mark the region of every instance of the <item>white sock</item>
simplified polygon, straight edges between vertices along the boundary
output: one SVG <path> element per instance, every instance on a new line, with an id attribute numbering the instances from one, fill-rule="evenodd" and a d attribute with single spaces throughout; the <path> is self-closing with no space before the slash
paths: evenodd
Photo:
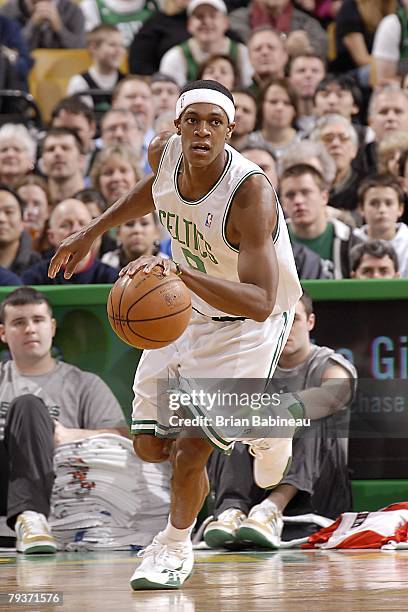
<path id="1" fill-rule="evenodd" d="M 279 512 L 279 511 L 275 503 L 268 498 L 267 497 L 264 501 L 259 504 L 252 507 L 250 513 L 251 514 L 254 510 L 254 512 L 259 509 L 260 510 L 264 510 L 268 511 Z"/>
<path id="2" fill-rule="evenodd" d="M 171 523 L 169 516 L 168 522 L 166 527 L 160 534 L 160 541 L 184 542 L 189 541 L 191 537 L 191 534 L 196 522 L 196 519 L 190 527 L 183 529 L 179 529 L 174 527 Z"/>

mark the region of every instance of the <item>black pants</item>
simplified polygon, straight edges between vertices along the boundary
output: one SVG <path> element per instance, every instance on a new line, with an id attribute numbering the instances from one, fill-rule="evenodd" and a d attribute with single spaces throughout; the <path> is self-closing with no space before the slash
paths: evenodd
<path id="1" fill-rule="evenodd" d="M 313 513 L 335 519 L 341 513 L 352 509 L 351 485 L 347 463 L 347 440 L 330 436 L 333 417 L 312 422 L 310 435 L 294 439 L 292 464 L 286 476 L 282 479 L 281 484 L 290 484 L 298 488 L 297 492 L 285 509 L 284 514 L 290 516 Z M 253 475 L 253 460 L 246 445 L 236 443 L 230 457 L 216 450 L 212 453 L 207 467 L 214 498 L 213 514 L 216 518 L 227 508 L 237 508 L 247 514 L 252 507 L 267 498 L 272 491 L 259 488 L 255 483 Z M 284 528 L 284 540 L 307 535 L 315 530 L 288 524 Z"/>
<path id="2" fill-rule="evenodd" d="M 7 525 L 13 530 L 17 516 L 26 509 L 49 515 L 51 494 L 55 476 L 53 469 L 54 439 L 54 424 L 43 401 L 36 396 L 28 394 L 17 398 L 11 403 L 6 417 L 4 441 L 0 443 L 0 514 L 7 514 Z"/>

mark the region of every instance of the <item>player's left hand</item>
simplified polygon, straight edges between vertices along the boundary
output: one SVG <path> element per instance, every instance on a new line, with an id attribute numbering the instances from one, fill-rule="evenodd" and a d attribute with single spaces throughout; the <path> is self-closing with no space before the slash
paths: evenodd
<path id="1" fill-rule="evenodd" d="M 133 277 L 139 270 L 143 270 L 144 273 L 147 274 L 151 273 L 156 266 L 160 266 L 163 270 L 163 275 L 167 275 L 176 268 L 171 259 L 167 259 L 160 256 L 142 256 L 136 260 L 131 262 L 119 271 L 119 276 L 127 275 Z"/>

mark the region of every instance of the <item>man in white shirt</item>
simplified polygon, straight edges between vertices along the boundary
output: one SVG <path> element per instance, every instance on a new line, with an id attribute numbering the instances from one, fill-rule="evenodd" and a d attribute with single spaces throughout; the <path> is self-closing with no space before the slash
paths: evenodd
<path id="1" fill-rule="evenodd" d="M 374 59 L 375 77 L 378 85 L 383 85 L 395 81 L 399 82 L 398 70 L 400 61 L 408 60 L 407 42 L 408 0 L 402 0 L 401 5 L 395 13 L 385 16 L 378 26 L 373 45 L 372 55 Z"/>
<path id="2" fill-rule="evenodd" d="M 187 82 L 197 78 L 199 66 L 213 55 L 229 55 L 236 64 L 243 86 L 250 86 L 253 70 L 250 64 L 246 46 L 229 38 L 225 34 L 229 26 L 227 14 L 227 8 L 223 0 L 192 0 L 187 7 L 188 20 L 187 27 L 192 37 L 180 45 L 174 46 L 165 53 L 160 64 L 160 72 L 172 76 L 181 87 Z"/>

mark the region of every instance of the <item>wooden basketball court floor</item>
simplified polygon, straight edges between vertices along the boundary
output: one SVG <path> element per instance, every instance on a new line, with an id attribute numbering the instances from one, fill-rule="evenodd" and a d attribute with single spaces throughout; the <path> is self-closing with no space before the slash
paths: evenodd
<path id="1" fill-rule="evenodd" d="M 63 593 L 63 606 L 17 605 L 6 603 L 2 594 L 0 609 L 13 611 L 64 610 L 75 612 L 93 610 L 112 612 L 206 612 L 219 611 L 272 612 L 351 612 L 408 611 L 408 551 L 314 551 L 284 550 L 273 552 L 229 552 L 201 550 L 196 552 L 195 572 L 180 591 L 149 591 L 131 592 L 129 579 L 139 561 L 135 553 L 121 552 L 77 553 L 59 553 L 55 555 L 23 556 L 5 552 L 0 553 L 0 593 L 19 592 L 42 592 L 59 591 Z"/>

